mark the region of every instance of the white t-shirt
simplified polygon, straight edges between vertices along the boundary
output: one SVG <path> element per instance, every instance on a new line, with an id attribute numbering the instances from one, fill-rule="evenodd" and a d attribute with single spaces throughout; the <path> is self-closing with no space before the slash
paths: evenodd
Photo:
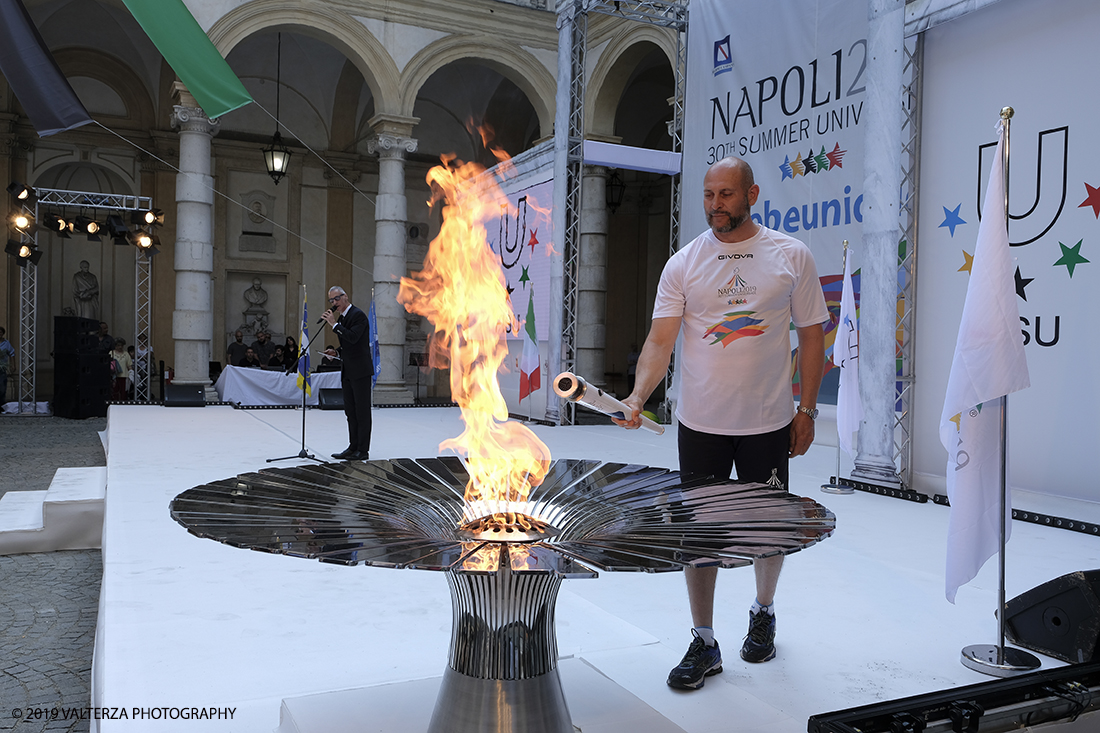
<path id="1" fill-rule="evenodd" d="M 676 414 L 680 422 L 697 431 L 727 435 L 763 434 L 780 428 L 792 421 L 794 410 L 791 382 L 790 322 L 798 328 L 822 323 L 830 319 L 813 258 L 805 243 L 763 227 L 749 240 L 732 244 L 722 243 L 709 229 L 671 257 L 663 270 L 652 317 L 682 317 L 683 344 L 680 364 L 682 392 Z"/>

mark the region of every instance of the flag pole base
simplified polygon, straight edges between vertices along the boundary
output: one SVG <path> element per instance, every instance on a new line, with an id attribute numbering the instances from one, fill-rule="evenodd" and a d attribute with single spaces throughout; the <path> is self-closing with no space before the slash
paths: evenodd
<path id="1" fill-rule="evenodd" d="M 826 493 L 842 495 L 853 494 L 855 490 L 853 487 L 836 483 L 821 484 L 821 490 Z"/>
<path id="2" fill-rule="evenodd" d="M 1031 672 L 1041 667 L 1041 661 L 1035 656 L 1025 651 L 1010 647 L 1000 647 L 990 644 L 981 644 L 964 647 L 961 654 L 961 661 L 964 666 L 980 673 L 1003 678 Z"/>

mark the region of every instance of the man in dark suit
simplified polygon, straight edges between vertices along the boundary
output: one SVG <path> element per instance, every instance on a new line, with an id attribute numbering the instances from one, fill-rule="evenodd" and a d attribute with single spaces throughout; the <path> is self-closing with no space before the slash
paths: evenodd
<path id="1" fill-rule="evenodd" d="M 322 319 L 330 325 L 340 341 L 341 361 L 341 382 L 344 404 L 349 430 L 349 446 L 343 452 L 332 454 L 334 458 L 345 460 L 365 460 L 369 458 L 372 422 L 371 413 L 371 390 L 373 371 L 373 364 L 368 333 L 368 317 L 363 311 L 352 304 L 343 288 L 334 285 L 328 292 L 330 308 L 322 314 Z"/>

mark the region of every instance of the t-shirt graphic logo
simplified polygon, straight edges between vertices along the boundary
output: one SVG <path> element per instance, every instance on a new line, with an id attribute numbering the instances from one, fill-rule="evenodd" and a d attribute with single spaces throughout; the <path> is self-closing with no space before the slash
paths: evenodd
<path id="1" fill-rule="evenodd" d="M 724 314 L 725 320 L 715 324 L 708 328 L 704 334 L 704 338 L 714 337 L 710 345 L 721 343 L 724 348 L 737 339 L 762 335 L 768 327 L 760 325 L 763 319 L 752 318 L 756 311 L 737 311 Z"/>
<path id="2" fill-rule="evenodd" d="M 723 297 L 752 295 L 756 293 L 756 287 L 748 285 L 746 281 L 740 274 L 740 267 L 734 269 L 733 275 L 723 286 L 718 289 L 718 295 Z"/>

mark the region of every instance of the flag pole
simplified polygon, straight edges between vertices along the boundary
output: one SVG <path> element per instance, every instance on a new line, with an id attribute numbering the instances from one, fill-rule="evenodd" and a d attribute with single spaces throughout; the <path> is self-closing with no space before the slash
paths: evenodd
<path id="1" fill-rule="evenodd" d="M 962 650 L 962 662 L 964 666 L 982 673 L 999 677 L 1009 677 L 1033 671 L 1041 667 L 1041 661 L 1029 652 L 1005 646 L 1006 568 L 1006 553 L 1008 497 L 1007 468 L 1007 394 L 999 398 L 1000 464 L 999 542 L 998 555 L 999 583 L 997 616 L 998 620 L 998 645 L 970 645 Z M 1009 181 L 1010 121 L 1014 113 L 1014 108 L 1007 106 L 1001 109 L 1000 116 L 1004 131 L 1003 166 L 1004 211 L 1006 232 L 1009 224 Z"/>
<path id="2" fill-rule="evenodd" d="M 854 494 L 855 488 L 841 483 L 841 449 L 839 432 L 840 426 L 838 420 L 838 426 L 836 457 L 836 466 L 835 481 L 821 485 L 821 490 L 826 493 L 842 495 Z M 849 242 L 845 239 L 843 243 L 842 272 L 847 274 L 847 265 Z M 834 337 L 833 355 L 834 363 L 836 359 L 837 345 Z M 840 336 L 840 324 L 838 323 L 835 336 Z M 842 273 L 842 293 L 844 285 Z"/>

